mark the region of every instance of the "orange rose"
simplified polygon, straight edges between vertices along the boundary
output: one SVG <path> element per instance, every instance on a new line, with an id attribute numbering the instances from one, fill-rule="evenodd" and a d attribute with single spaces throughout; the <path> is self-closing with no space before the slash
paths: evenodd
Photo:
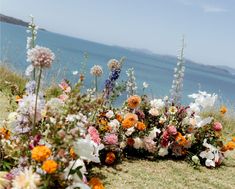
<path id="1" fill-rule="evenodd" d="M 31 155 L 32 159 L 33 159 L 40 162 L 44 161 L 51 155 L 51 151 L 48 147 L 44 146 L 36 146 L 36 148 L 35 146 L 31 152 Z"/>
<path id="2" fill-rule="evenodd" d="M 146 129 L 146 125 L 142 122 L 137 122 L 136 128 L 141 131 L 145 130 Z"/>
<path id="3" fill-rule="evenodd" d="M 88 184 L 91 188 L 92 189 L 105 189 L 102 183 L 99 178 L 94 177 L 92 178 L 91 179 Z"/>
<path id="4" fill-rule="evenodd" d="M 116 158 L 115 154 L 112 152 L 110 152 L 106 154 L 105 164 L 106 163 L 109 165 L 113 164 Z"/>
<path id="5" fill-rule="evenodd" d="M 49 174 L 51 174 L 55 172 L 56 172 L 58 165 L 54 160 L 47 160 L 43 163 L 42 168 L 43 170 Z"/>
<path id="6" fill-rule="evenodd" d="M 127 101 L 128 105 L 129 108 L 133 109 L 137 108 L 140 104 L 141 102 L 141 98 L 139 96 L 135 95 L 130 97 L 129 97 Z"/>

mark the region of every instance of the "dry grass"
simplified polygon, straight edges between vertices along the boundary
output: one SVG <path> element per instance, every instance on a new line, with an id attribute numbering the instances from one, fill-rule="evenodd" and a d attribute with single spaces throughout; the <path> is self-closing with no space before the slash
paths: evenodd
<path id="1" fill-rule="evenodd" d="M 188 189 L 186 188 L 195 189 L 235 189 L 235 154 L 233 153 L 233 157 L 228 160 L 225 160 L 225 164 L 219 168 L 215 169 L 209 169 L 205 167 L 201 167 L 199 170 L 195 169 L 186 162 L 182 161 L 164 160 L 155 161 L 141 160 L 126 160 L 115 169 L 111 167 L 94 168 L 93 170 L 102 180 L 104 184 L 107 189 Z"/>

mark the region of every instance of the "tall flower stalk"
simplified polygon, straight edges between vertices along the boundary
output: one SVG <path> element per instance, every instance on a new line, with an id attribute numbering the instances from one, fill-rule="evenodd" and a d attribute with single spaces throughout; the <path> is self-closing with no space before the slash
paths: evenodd
<path id="1" fill-rule="evenodd" d="M 125 57 L 123 57 L 119 60 L 121 61 L 115 60 L 117 59 L 112 59 L 108 61 L 108 66 L 110 70 L 109 78 L 107 80 L 106 78 L 105 84 L 104 95 L 106 99 L 107 100 L 108 100 L 116 84 L 116 82 L 120 75 L 122 66 L 125 60 Z"/>
<path id="2" fill-rule="evenodd" d="M 175 104 L 179 104 L 181 102 L 183 86 L 183 82 L 185 69 L 184 50 L 185 46 L 185 41 L 183 36 L 182 41 L 182 46 L 180 50 L 179 51 L 179 55 L 177 56 L 177 60 L 178 60 L 176 68 L 174 70 L 174 79 L 172 83 L 172 87 L 170 91 L 171 102 Z"/>
<path id="3" fill-rule="evenodd" d="M 34 22 L 34 18 L 32 15 L 30 16 L 31 20 L 29 23 L 27 31 L 27 33 L 30 33 L 30 36 L 27 37 L 27 42 L 26 49 L 28 50 L 34 48 L 36 43 L 37 33 L 38 27 Z M 31 72 L 33 72 L 33 80 L 37 79 L 36 78 L 36 71 L 35 66 L 34 68 L 31 64 L 30 66 L 28 66 L 26 70 L 26 74 L 27 76 L 31 75 Z"/>
<path id="4" fill-rule="evenodd" d="M 128 93 L 128 96 L 131 96 L 136 94 L 137 90 L 136 78 L 135 77 L 134 68 L 130 68 L 126 71 L 127 77 L 128 75 L 128 80 L 126 84 L 126 89 Z"/>
<path id="5" fill-rule="evenodd" d="M 35 46 L 35 48 L 29 49 L 27 52 L 27 60 L 30 61 L 35 69 L 38 68 L 39 70 L 39 74 L 37 80 L 36 96 L 35 103 L 34 113 L 33 126 L 34 127 L 33 129 L 34 131 L 36 126 L 37 112 L 37 107 L 38 99 L 40 88 L 42 73 L 43 69 L 48 68 L 50 68 L 51 65 L 54 60 L 55 56 L 53 52 L 48 48 L 45 47 Z"/>
<path id="6" fill-rule="evenodd" d="M 102 67 L 98 65 L 94 65 L 91 69 L 90 71 L 91 75 L 95 76 L 94 77 L 94 81 L 96 95 L 98 92 L 98 77 L 101 77 L 103 73 Z"/>

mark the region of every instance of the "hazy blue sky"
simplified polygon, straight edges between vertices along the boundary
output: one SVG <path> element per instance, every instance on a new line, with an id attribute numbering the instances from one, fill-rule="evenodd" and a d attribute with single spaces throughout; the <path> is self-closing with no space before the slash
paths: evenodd
<path id="1" fill-rule="evenodd" d="M 28 15 L 32 14 L 35 16 L 36 22 L 39 26 L 48 30 L 93 41 L 114 45 L 148 49 L 156 53 L 175 55 L 180 45 L 181 34 L 185 34 L 187 44 L 186 51 L 186 57 L 198 62 L 206 64 L 219 65 L 229 65 L 235 67 L 235 0 L 0 0 L 0 12 L 4 14 L 20 18 L 27 21 L 29 19 Z"/>

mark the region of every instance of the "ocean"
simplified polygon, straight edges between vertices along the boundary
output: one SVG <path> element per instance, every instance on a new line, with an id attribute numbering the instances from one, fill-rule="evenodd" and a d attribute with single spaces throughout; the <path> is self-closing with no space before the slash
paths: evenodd
<path id="1" fill-rule="evenodd" d="M 84 54 L 85 52 L 88 56 L 86 67 L 86 80 L 85 85 L 89 87 L 93 85 L 93 79 L 89 72 L 91 67 L 95 64 L 101 65 L 103 67 L 104 73 L 103 77 L 99 80 L 99 89 L 103 88 L 105 79 L 108 77 L 108 71 L 107 64 L 108 60 L 112 58 L 119 59 L 124 56 L 126 60 L 123 67 L 119 81 L 127 79 L 126 70 L 133 67 L 135 71 L 136 81 L 138 85 L 138 92 L 142 94 L 143 82 L 147 82 L 149 85 L 145 92 L 156 98 L 168 95 L 172 84 L 174 68 L 177 62 L 176 58 L 168 56 L 146 53 L 121 47 L 105 45 L 77 38 L 67 36 L 42 30 L 39 30 L 36 43 L 41 46 L 45 46 L 51 49 L 56 54 L 56 59 L 51 69 L 46 71 L 44 79 L 44 84 L 49 83 L 52 79 L 58 81 L 66 78 L 67 79 L 74 83 L 78 78 L 71 73 L 76 70 L 79 71 L 83 66 L 82 62 L 84 62 Z M 211 93 L 217 93 L 220 97 L 221 103 L 230 104 L 235 104 L 235 76 L 219 69 L 216 69 L 211 67 L 193 63 L 192 61 L 186 60 L 186 67 L 183 91 L 183 96 L 182 100 L 184 104 L 191 102 L 187 96 L 198 91 L 199 89 Z M 26 41 L 27 35 L 25 27 L 4 23 L 0 23 L 1 36 L 0 37 L 0 60 L 7 63 L 16 70 L 23 73 L 29 63 L 26 62 Z M 187 55 L 187 48 L 186 50 L 186 57 Z"/>

